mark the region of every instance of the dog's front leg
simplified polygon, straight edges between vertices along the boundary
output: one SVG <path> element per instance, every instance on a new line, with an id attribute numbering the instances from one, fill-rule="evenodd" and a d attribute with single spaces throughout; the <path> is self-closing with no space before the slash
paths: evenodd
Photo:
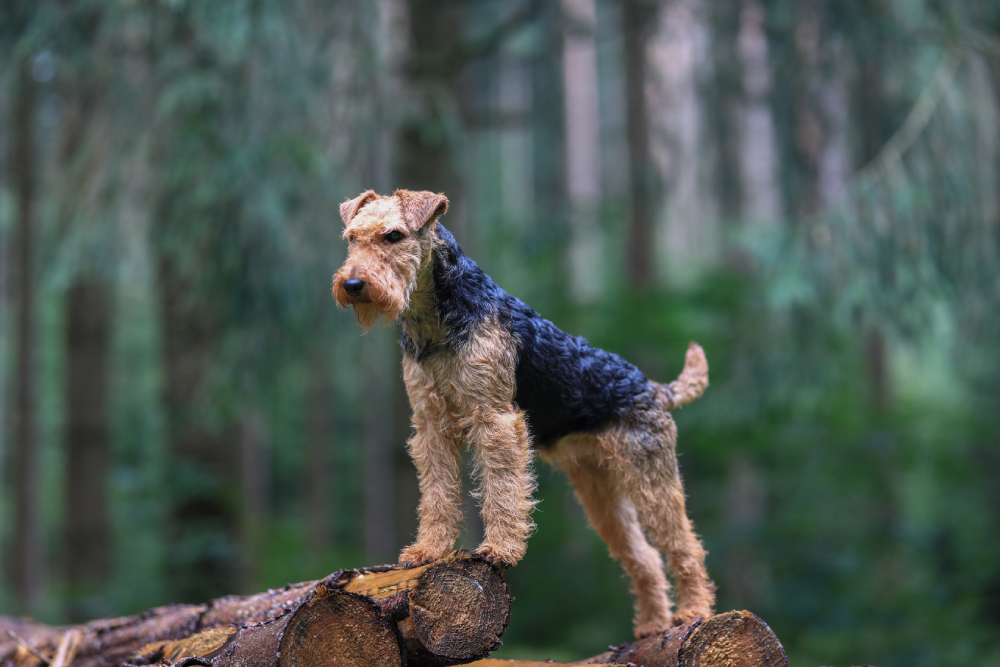
<path id="1" fill-rule="evenodd" d="M 534 526 L 530 516 L 535 504 L 532 494 L 535 488 L 535 481 L 531 470 L 532 452 L 523 413 L 508 405 L 495 408 L 485 407 L 478 410 L 468 429 L 470 444 L 474 451 L 476 474 L 479 481 L 478 495 L 485 530 L 484 540 L 476 552 L 495 564 L 510 567 L 516 564 L 526 553 L 526 541 Z"/>
<path id="2" fill-rule="evenodd" d="M 419 528 L 416 542 L 402 551 L 399 560 L 401 564 L 419 565 L 436 560 L 448 554 L 453 548 L 458 536 L 462 515 L 460 507 L 461 496 L 460 455 L 459 448 L 439 431 L 439 427 L 415 414 L 414 419 L 417 430 L 408 443 L 410 453 L 418 472 L 421 497 L 419 508 Z"/>
<path id="3" fill-rule="evenodd" d="M 415 543 L 403 550 L 398 561 L 402 564 L 417 565 L 436 560 L 448 554 L 454 548 L 462 519 L 461 504 L 461 457 L 459 445 L 453 436 L 445 402 L 434 389 L 432 380 L 416 362 L 404 359 L 404 377 L 413 412 L 413 423 L 415 432 L 408 442 L 409 452 L 417 469 L 421 494 L 418 535 Z"/>

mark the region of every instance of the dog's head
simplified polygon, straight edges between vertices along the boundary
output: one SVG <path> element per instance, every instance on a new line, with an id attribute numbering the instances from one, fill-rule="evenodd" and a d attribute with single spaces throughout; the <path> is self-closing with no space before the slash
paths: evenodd
<path id="1" fill-rule="evenodd" d="M 348 243 L 348 255 L 343 265 L 333 276 L 333 296 L 340 307 L 352 306 L 358 323 L 366 330 L 381 320 L 383 324 L 389 324 L 405 311 L 416 286 L 420 269 L 431 261 L 432 240 L 430 230 L 433 223 L 448 210 L 448 199 L 443 195 L 425 191 L 398 190 L 391 196 L 381 196 L 370 190 L 340 205 L 340 213 L 345 225 L 343 237 Z"/>

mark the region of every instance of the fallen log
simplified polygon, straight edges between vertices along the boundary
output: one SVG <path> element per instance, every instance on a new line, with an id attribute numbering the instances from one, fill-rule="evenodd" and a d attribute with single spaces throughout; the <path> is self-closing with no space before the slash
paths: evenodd
<path id="1" fill-rule="evenodd" d="M 524 660 L 500 659 L 486 659 L 469 663 L 469 667 L 557 667 L 569 665 L 578 665 L 581 663 L 562 663 L 549 660 L 540 661 Z M 590 666 L 593 667 L 635 667 L 629 664 L 611 663 L 603 663 Z"/>
<path id="2" fill-rule="evenodd" d="M 745 611 L 733 611 L 704 619 L 698 619 L 653 636 L 609 648 L 607 652 L 581 661 L 568 663 L 495 659 L 486 659 L 470 663 L 467 667 L 554 667 L 576 665 L 588 665 L 592 667 L 610 667 L 614 665 L 634 665 L 638 667 L 788 667 L 788 661 L 782 646 L 768 626 L 752 613 Z"/>
<path id="3" fill-rule="evenodd" d="M 765 622 L 748 611 L 733 611 L 703 619 L 699 618 L 656 635 L 615 647 L 609 647 L 608 651 L 577 664 L 630 663 L 643 667 L 788 667 L 788 659 L 780 642 Z"/>
<path id="4" fill-rule="evenodd" d="M 508 623 L 511 597 L 500 572 L 487 563 L 464 554 L 454 556 L 417 568 L 389 566 L 339 571 L 322 580 L 292 585 L 251 596 L 229 596 L 201 605 L 176 605 L 154 609 L 136 616 L 94 621 L 80 626 L 54 627 L 17 619 L 0 618 L 0 665 L 18 667 L 112 667 L 129 662 L 148 665 L 167 660 L 226 667 L 239 664 L 282 665 L 310 662 L 285 663 L 293 655 L 322 656 L 333 650 L 322 635 L 331 634 L 345 648 L 353 642 L 371 642 L 371 655 L 358 664 L 402 664 L 391 662 L 393 652 L 406 655 L 406 664 L 417 667 L 459 664 L 482 658 L 497 648 Z M 71 647 L 64 646 L 67 637 L 75 637 Z M 263 658 L 273 648 L 270 663 Z M 363 648 L 357 648 L 358 655 L 368 655 Z M 304 632 L 306 627 L 324 632 Z"/>
<path id="5" fill-rule="evenodd" d="M 362 596 L 334 589 L 316 595 L 278 616 L 264 621 L 244 624 L 240 628 L 218 627 L 179 641 L 153 643 L 143 648 L 134 664 L 157 664 L 168 665 L 181 662 L 191 665 L 210 665 L 214 667 L 239 667 L 249 665 L 260 667 L 292 667 L 298 665 L 335 665 L 347 667 L 402 667 L 405 663 L 403 650 L 391 623 L 373 602 Z"/>
<path id="6" fill-rule="evenodd" d="M 496 569 L 484 561 L 465 557 L 441 561 L 429 565 L 411 569 L 394 567 L 385 571 L 352 571 L 345 576 L 343 590 L 359 593 L 372 599 L 396 625 L 406 650 L 407 664 L 412 667 L 460 664 L 486 657 L 501 645 L 501 638 L 509 623 L 511 597 L 505 581 Z"/>
<path id="7" fill-rule="evenodd" d="M 581 663 L 561 663 L 548 660 L 541 661 L 498 659 L 486 659 L 469 663 L 469 667 L 558 667 L 561 665 L 578 665 Z M 610 663 L 594 664 L 590 667 L 634 667 L 628 664 Z"/>

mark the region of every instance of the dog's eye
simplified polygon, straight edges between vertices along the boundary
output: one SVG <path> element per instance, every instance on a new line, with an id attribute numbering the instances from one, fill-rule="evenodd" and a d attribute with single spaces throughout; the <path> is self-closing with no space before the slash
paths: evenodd
<path id="1" fill-rule="evenodd" d="M 399 241 L 404 237 L 403 233 L 397 230 L 394 230 L 385 235 L 385 240 L 391 243 L 394 243 Z"/>

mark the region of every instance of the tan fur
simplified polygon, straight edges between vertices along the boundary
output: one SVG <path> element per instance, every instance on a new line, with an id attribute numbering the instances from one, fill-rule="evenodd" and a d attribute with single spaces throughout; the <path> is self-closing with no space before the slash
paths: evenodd
<path id="1" fill-rule="evenodd" d="M 422 264 L 430 260 L 430 240 L 426 232 L 420 233 L 421 225 L 413 230 L 414 223 L 406 219 L 404 208 L 397 197 L 381 197 L 367 193 L 360 197 L 360 208 L 354 199 L 341 207 L 346 226 L 343 236 L 348 242 L 348 259 L 334 276 L 333 294 L 340 307 L 353 306 L 357 321 L 365 330 L 380 322 L 384 325 L 392 323 L 410 303 L 410 293 L 416 285 L 416 278 Z M 346 279 L 355 277 L 365 280 L 366 286 L 360 297 L 352 297 L 344 291 L 343 284 Z M 389 244 L 383 241 L 385 235 L 394 230 L 408 233 L 399 243 Z"/>
<path id="2" fill-rule="evenodd" d="M 535 486 L 531 468 L 532 453 L 523 414 L 513 406 L 515 357 L 512 341 L 498 326 L 484 326 L 456 356 L 435 356 L 422 365 L 410 359 L 404 361 L 404 378 L 409 389 L 414 367 L 421 368 L 422 377 L 444 407 L 443 431 L 452 434 L 453 442 L 463 442 L 473 451 L 485 536 L 477 552 L 498 563 L 512 566 L 524 556 L 527 538 L 533 528 L 530 515 L 535 503 L 531 497 Z M 413 562 L 414 553 L 432 553 L 436 559 L 448 552 L 453 545 L 438 545 L 440 551 L 433 551 L 422 536 L 424 523 L 432 520 L 421 505 L 421 526 L 416 544 L 403 552 L 404 562 Z M 423 404 L 411 402 L 415 417 L 424 410 Z M 414 457 L 421 479 L 425 476 L 423 462 Z M 453 510 L 443 509 L 442 514 L 454 516 Z M 458 497 L 450 496 L 448 502 L 457 503 Z"/>
<path id="3" fill-rule="evenodd" d="M 667 385 L 655 383 L 660 390 L 661 399 L 665 410 L 672 410 L 687 404 L 699 398 L 708 386 L 708 364 L 703 349 L 696 343 L 692 341 L 686 351 L 685 362 L 682 372 L 677 379 Z"/>
<path id="4" fill-rule="evenodd" d="M 453 549 L 461 520 L 461 446 L 472 449 L 485 534 L 477 552 L 498 564 L 512 566 L 524 556 L 534 507 L 531 441 L 524 415 L 513 403 L 515 393 L 516 347 L 511 334 L 493 320 L 480 323 L 460 352 L 434 355 L 421 362 L 404 355 L 403 374 L 412 409 L 414 432 L 407 445 L 418 472 L 421 494 L 417 540 L 400 554 L 400 563 L 421 564 L 440 558 Z M 705 552 L 685 512 L 685 500 L 676 458 L 676 427 L 668 411 L 700 397 L 708 383 L 708 365 L 700 346 L 690 344 L 682 374 L 668 385 L 652 382 L 634 410 L 595 433 L 569 435 L 543 454 L 566 472 L 594 528 L 631 577 L 636 600 L 635 631 L 638 638 L 658 632 L 676 623 L 711 614 L 715 590 L 704 568 Z M 434 344 L 449 334 L 435 314 L 433 288 L 432 251 L 437 239 L 429 225 L 447 210 L 448 200 L 440 193 L 399 191 L 386 198 L 369 191 L 340 206 L 349 247 L 347 260 L 334 277 L 333 293 L 340 307 L 353 306 L 358 322 L 365 328 L 399 319 L 409 337 Z M 677 581 L 678 608 L 672 612 L 661 551 Z M 366 285 L 354 298 L 342 288 L 347 278 L 361 278 Z M 394 243 L 387 242 L 386 235 L 398 229 L 405 237 Z"/>
<path id="5" fill-rule="evenodd" d="M 434 378 L 414 360 L 404 357 L 403 366 L 405 384 L 413 412 L 412 421 L 415 430 L 408 443 L 410 454 L 417 469 L 421 494 L 419 509 L 420 522 L 416 542 L 401 553 L 400 562 L 406 564 L 418 564 L 438 559 L 452 550 L 459 533 L 459 525 L 462 519 L 461 506 L 461 474 L 460 433 L 454 428 L 446 401 L 435 388 Z"/>
<path id="6" fill-rule="evenodd" d="M 634 505 L 629 497 L 619 458 L 613 452 L 609 453 L 600 438 L 590 435 L 578 434 L 562 439 L 551 458 L 566 472 L 591 524 L 608 546 L 612 557 L 618 558 L 632 581 L 632 591 L 636 598 L 634 624 L 636 636 L 646 636 L 670 627 L 672 618 L 668 596 L 669 585 L 664 574 L 661 554 L 646 541 Z"/>

